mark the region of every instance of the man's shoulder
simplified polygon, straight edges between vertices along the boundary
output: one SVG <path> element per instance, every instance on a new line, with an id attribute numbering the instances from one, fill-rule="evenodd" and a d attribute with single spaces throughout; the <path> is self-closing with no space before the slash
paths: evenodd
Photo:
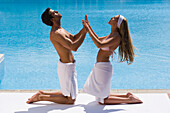
<path id="1" fill-rule="evenodd" d="M 50 34 L 52 36 L 56 36 L 54 37 L 58 36 L 56 37 L 61 36 L 62 36 L 61 32 L 60 32 L 56 30 L 57 31 L 51 31 Z"/>

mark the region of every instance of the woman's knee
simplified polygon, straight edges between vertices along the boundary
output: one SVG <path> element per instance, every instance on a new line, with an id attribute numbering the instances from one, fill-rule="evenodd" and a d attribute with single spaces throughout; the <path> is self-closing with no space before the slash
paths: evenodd
<path id="1" fill-rule="evenodd" d="M 70 98 L 72 97 L 67 97 L 67 104 L 74 104 L 75 103 L 75 99 Z"/>
<path id="2" fill-rule="evenodd" d="M 104 105 L 104 103 L 98 102 L 100 105 Z"/>

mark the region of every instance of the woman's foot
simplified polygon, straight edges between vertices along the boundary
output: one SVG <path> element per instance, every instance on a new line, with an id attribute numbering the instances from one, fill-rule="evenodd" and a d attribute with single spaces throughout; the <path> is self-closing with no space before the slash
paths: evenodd
<path id="1" fill-rule="evenodd" d="M 39 101 L 39 95 L 42 93 L 37 92 L 39 93 L 37 93 L 30 98 L 28 100 L 26 103 L 31 104 L 31 103 Z"/>
<path id="2" fill-rule="evenodd" d="M 125 95 L 128 97 L 132 95 L 133 95 L 133 94 L 129 92 Z"/>
<path id="3" fill-rule="evenodd" d="M 128 103 L 130 104 L 143 103 L 140 99 L 133 95 L 130 95 L 129 98 L 130 99 Z"/>

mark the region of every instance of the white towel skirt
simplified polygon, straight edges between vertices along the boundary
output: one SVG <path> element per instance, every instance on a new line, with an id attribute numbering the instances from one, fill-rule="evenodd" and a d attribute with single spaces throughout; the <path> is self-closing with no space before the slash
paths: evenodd
<path id="1" fill-rule="evenodd" d="M 71 99 L 75 99 L 78 93 L 77 77 L 77 74 L 75 68 L 75 62 L 73 63 L 63 63 L 59 60 L 57 68 L 57 71 L 60 83 L 61 91 L 64 96 L 68 96 L 73 98 Z"/>
<path id="2" fill-rule="evenodd" d="M 96 97 L 96 101 L 103 103 L 104 103 L 104 98 L 107 98 L 108 97 L 110 93 L 110 89 L 111 79 L 113 72 L 112 66 L 110 62 L 99 62 L 95 64 L 90 74 L 87 79 L 83 88 L 83 92 L 93 95 Z"/>

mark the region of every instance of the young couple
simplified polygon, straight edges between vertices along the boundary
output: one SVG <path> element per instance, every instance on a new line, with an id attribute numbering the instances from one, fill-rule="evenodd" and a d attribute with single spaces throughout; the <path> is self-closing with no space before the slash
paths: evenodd
<path id="1" fill-rule="evenodd" d="M 61 91 L 59 92 L 48 92 L 40 91 L 28 99 L 27 103 L 31 103 L 39 101 L 49 101 L 61 104 L 74 104 L 76 97 L 78 93 L 77 78 L 75 67 L 76 62 L 73 56 L 72 51 L 77 51 L 77 50 L 83 42 L 85 38 L 87 32 L 88 32 L 95 45 L 100 49 L 97 56 L 97 62 L 94 66 L 83 88 L 83 91 L 96 97 L 96 101 L 100 104 L 110 104 L 133 103 L 142 103 L 142 101 L 131 93 L 127 93 L 126 95 L 122 95 L 110 94 L 110 89 L 111 79 L 113 72 L 112 64 L 110 63 L 109 58 L 113 53 L 116 48 L 119 47 L 119 54 L 120 62 L 128 61 L 126 63 L 131 64 L 134 60 L 134 54 L 132 42 L 130 35 L 126 18 L 121 15 L 113 16 L 108 23 L 111 25 L 111 32 L 109 35 L 102 37 L 98 37 L 91 27 L 88 20 L 87 15 L 85 15 L 85 20 L 82 20 L 83 27 L 77 35 L 73 35 L 61 27 L 61 19 L 62 15 L 57 11 L 47 8 L 43 13 L 41 17 L 43 22 L 47 25 L 52 26 L 50 34 L 50 39 L 56 50 L 60 58 L 58 62 L 57 70 L 60 83 Z"/>

